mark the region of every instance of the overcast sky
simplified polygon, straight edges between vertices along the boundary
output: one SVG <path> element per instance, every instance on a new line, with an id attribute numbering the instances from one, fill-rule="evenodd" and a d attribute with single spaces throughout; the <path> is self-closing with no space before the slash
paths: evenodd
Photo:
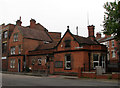
<path id="1" fill-rule="evenodd" d="M 76 26 L 78 26 L 79 31 L 79 35 L 87 37 L 88 36 L 88 32 L 87 28 L 88 24 L 88 18 L 89 20 L 89 25 L 95 25 L 95 35 L 97 31 L 98 32 L 99 32 L 104 29 L 103 28 L 101 25 L 103 24 L 104 16 L 105 9 L 103 7 L 104 3 L 108 1 L 115 1 L 113 0 L 0 0 L 0 12 L 1 10 L 0 17 L 0 25 L 3 23 L 7 24 L 10 23 L 15 24 L 15 21 L 19 19 L 20 15 L 21 16 L 22 24 L 22 26 L 28 26 L 30 23 L 30 19 L 32 18 L 36 20 L 36 22 L 41 24 L 50 31 L 57 32 L 62 32 L 62 36 L 66 30 L 68 25 L 70 26 L 70 31 L 74 34 L 76 34 Z"/>

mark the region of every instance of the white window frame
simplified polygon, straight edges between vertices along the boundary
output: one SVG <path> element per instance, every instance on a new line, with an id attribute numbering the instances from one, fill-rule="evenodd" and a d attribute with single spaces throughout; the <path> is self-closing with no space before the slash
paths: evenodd
<path id="1" fill-rule="evenodd" d="M 96 66 L 94 66 L 94 63 L 98 63 L 98 67 L 99 65 L 99 61 L 100 55 L 98 55 L 100 54 L 95 53 L 93 55 L 93 69 L 96 69 Z M 97 54 L 98 56 L 98 61 L 94 61 L 94 55 L 96 55 Z"/>
<path id="2" fill-rule="evenodd" d="M 14 55 L 15 53 L 15 47 L 11 47 L 11 55 Z"/>
<path id="3" fill-rule="evenodd" d="M 15 59 L 10 59 L 10 68 L 15 68 Z"/>
<path id="4" fill-rule="evenodd" d="M 106 59 L 105 61 L 106 57 L 104 54 L 101 58 L 102 60 L 102 67 L 105 68 L 106 66 L 106 62 L 105 64 Z M 104 63 L 104 67 L 103 65 Z"/>
<path id="5" fill-rule="evenodd" d="M 71 66 L 69 67 L 67 67 L 67 63 L 70 63 L 71 64 L 71 55 L 68 56 L 70 56 L 70 61 L 67 61 L 67 57 L 68 55 L 65 55 L 65 69 L 71 69 Z"/>
<path id="6" fill-rule="evenodd" d="M 5 38 L 9 37 L 8 36 L 8 31 L 7 31 L 3 32 L 4 39 Z"/>
<path id="7" fill-rule="evenodd" d="M 19 45 L 18 53 L 21 54 L 21 45 Z"/>
<path id="8" fill-rule="evenodd" d="M 18 33 L 16 33 L 13 35 L 13 39 L 15 40 L 13 40 L 14 42 L 18 41 Z"/>
<path id="9" fill-rule="evenodd" d="M 38 58 L 38 65 L 41 65 L 42 63 L 42 59 L 40 58 Z M 40 62 L 39 63 L 39 61 L 40 61 Z"/>
<path id="10" fill-rule="evenodd" d="M 35 65 L 35 59 L 32 59 L 32 65 Z"/>
<path id="11" fill-rule="evenodd" d="M 112 50 L 112 58 L 115 58 L 116 57 L 115 50 Z"/>
<path id="12" fill-rule="evenodd" d="M 109 62 L 110 59 L 110 52 L 108 50 L 107 58 Z"/>
<path id="13" fill-rule="evenodd" d="M 114 47 L 115 46 L 114 41 L 113 39 L 111 42 L 112 47 Z"/>

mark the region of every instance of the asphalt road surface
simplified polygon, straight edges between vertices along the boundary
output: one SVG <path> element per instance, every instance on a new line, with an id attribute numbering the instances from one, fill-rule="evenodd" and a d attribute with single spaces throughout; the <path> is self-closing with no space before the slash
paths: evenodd
<path id="1" fill-rule="evenodd" d="M 41 77 L 33 76 L 22 75 L 8 74 L 2 74 L 2 86 L 118 86 L 118 81 L 116 80 L 105 80 L 101 79 L 103 80 L 97 79 L 82 79 L 84 78 L 80 79 L 71 79 L 66 77 L 56 76 Z"/>

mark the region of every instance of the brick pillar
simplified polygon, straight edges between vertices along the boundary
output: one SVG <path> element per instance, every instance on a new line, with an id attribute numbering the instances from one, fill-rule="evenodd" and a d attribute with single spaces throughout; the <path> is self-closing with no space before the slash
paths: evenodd
<path id="1" fill-rule="evenodd" d="M 78 71 L 78 77 L 80 78 L 82 75 L 82 70 L 79 66 Z"/>
<path id="2" fill-rule="evenodd" d="M 50 61 L 50 74 L 53 74 L 54 72 L 54 62 L 52 61 Z"/>

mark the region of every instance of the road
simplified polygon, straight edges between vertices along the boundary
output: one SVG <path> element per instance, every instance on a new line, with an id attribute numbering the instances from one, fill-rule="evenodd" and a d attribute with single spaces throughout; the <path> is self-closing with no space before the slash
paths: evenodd
<path id="1" fill-rule="evenodd" d="M 41 77 L 35 76 L 20 75 L 10 74 L 2 74 L 2 86 L 118 86 L 118 81 L 116 80 L 108 80 L 92 79 L 82 79 L 84 78 L 80 79 L 71 79 L 66 77 L 56 76 Z"/>

